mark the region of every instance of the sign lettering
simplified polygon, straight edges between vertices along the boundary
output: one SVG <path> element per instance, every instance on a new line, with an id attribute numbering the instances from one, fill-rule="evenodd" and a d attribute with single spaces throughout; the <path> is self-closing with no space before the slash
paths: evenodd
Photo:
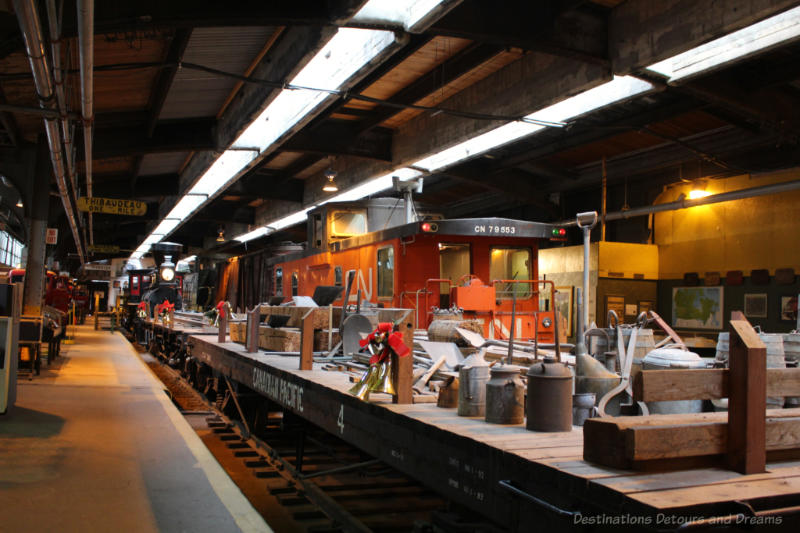
<path id="1" fill-rule="evenodd" d="M 141 216 L 145 214 L 147 209 L 146 203 L 141 201 L 122 199 L 115 199 L 95 197 L 80 197 L 77 204 L 80 211 L 94 213 Z"/>
<path id="2" fill-rule="evenodd" d="M 110 254 L 119 252 L 120 250 L 119 246 L 111 245 L 96 244 L 88 246 L 88 251 L 91 253 L 108 253 Z"/>

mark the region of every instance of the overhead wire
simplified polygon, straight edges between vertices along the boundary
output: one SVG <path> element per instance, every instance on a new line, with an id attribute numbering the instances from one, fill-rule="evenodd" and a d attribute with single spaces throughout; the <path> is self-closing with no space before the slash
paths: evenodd
<path id="1" fill-rule="evenodd" d="M 190 62 L 165 63 L 157 62 L 127 62 L 103 65 L 95 65 L 94 72 L 110 72 L 153 68 L 162 69 L 182 68 L 200 71 L 219 76 L 235 79 L 242 82 L 278 89 L 291 90 L 301 90 L 321 92 L 347 99 L 351 99 L 403 110 L 410 109 L 435 113 L 440 113 L 469 119 L 504 122 L 518 122 L 540 126 L 561 128 L 567 125 L 563 122 L 556 122 L 533 119 L 524 116 L 500 115 L 483 113 L 461 110 L 438 106 L 428 106 L 419 104 L 395 102 L 385 99 L 371 97 L 361 93 L 353 93 L 348 90 L 330 89 L 298 85 L 238 74 Z M 30 73 L 9 73 L 0 75 L 0 81 L 11 81 L 30 78 Z M 70 74 L 75 74 L 79 72 L 73 69 L 66 72 Z"/>

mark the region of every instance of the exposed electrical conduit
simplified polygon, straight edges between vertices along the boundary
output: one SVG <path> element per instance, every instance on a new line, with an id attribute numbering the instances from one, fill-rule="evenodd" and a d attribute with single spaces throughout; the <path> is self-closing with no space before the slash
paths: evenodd
<path id="1" fill-rule="evenodd" d="M 85 153 L 84 160 L 86 177 L 87 197 L 92 197 L 92 135 L 93 113 L 93 81 L 94 61 L 93 54 L 94 32 L 94 0 L 78 0 L 78 30 L 81 85 L 81 95 Z M 89 245 L 94 245 L 93 230 L 93 222 L 92 213 L 88 212 Z"/>
<path id="2" fill-rule="evenodd" d="M 735 200 L 746 199 L 760 196 L 800 190 L 800 179 L 787 182 L 756 187 L 717 194 L 695 199 L 684 198 L 676 201 L 666 203 L 614 212 L 606 215 L 605 220 L 610 221 L 648 215 L 654 213 L 677 210 L 687 208 Z M 573 226 L 577 224 L 575 219 L 557 222 L 557 225 L 568 226 Z"/>
<path id="3" fill-rule="evenodd" d="M 48 109 L 53 109 L 53 87 L 49 67 L 45 56 L 42 32 L 37 9 L 33 0 L 14 0 L 14 8 L 18 19 L 41 107 Z M 65 167 L 62 154 L 61 138 L 57 121 L 54 116 L 44 120 L 51 160 L 62 202 L 73 236 L 81 263 L 85 262 L 84 252 L 68 186 L 65 177 Z"/>
<path id="4" fill-rule="evenodd" d="M 73 191 L 73 201 L 77 201 L 76 193 L 77 189 L 73 156 L 73 140 L 66 103 L 65 90 L 61 60 L 61 42 L 60 38 L 61 14 L 63 10 L 63 2 L 60 1 L 62 9 L 57 11 L 55 0 L 47 0 L 46 5 L 53 66 L 53 75 L 59 115 L 61 122 L 62 138 L 64 142 L 64 150 L 66 158 L 66 165 L 67 175 Z"/>

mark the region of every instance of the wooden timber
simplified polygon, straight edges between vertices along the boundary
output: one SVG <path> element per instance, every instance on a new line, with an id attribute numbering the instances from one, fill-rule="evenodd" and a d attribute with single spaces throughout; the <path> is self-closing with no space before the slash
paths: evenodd
<path id="1" fill-rule="evenodd" d="M 585 459 L 616 468 L 647 468 L 649 462 L 692 457 L 705 457 L 705 464 L 719 464 L 719 457 L 728 451 L 728 414 L 722 412 L 668 415 L 653 415 L 646 417 L 612 417 L 592 419 L 584 425 Z M 765 419 L 766 451 L 792 450 L 800 447 L 800 409 L 769 409 Z"/>
<path id="2" fill-rule="evenodd" d="M 647 402 L 658 401 L 673 401 L 693 399 L 713 399 L 726 398 L 730 396 L 729 369 L 696 369 L 692 370 L 647 370 L 639 372 L 634 378 L 633 385 L 634 400 Z M 766 369 L 766 396 L 800 396 L 800 368 L 773 369 Z"/>

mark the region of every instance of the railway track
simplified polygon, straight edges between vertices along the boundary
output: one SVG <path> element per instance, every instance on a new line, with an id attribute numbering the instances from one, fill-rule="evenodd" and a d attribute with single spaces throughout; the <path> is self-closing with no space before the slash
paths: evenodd
<path id="1" fill-rule="evenodd" d="M 471 516 L 468 510 L 458 508 L 421 484 L 302 419 L 280 411 L 276 405 L 263 398 L 242 398 L 231 402 L 231 384 L 212 377 L 190 381 L 155 357 L 145 354 L 146 362 L 169 390 L 173 400 L 210 450 L 255 507 L 276 531 L 303 531 L 319 533 L 352 532 L 377 532 L 496 531 L 493 527 Z M 202 394 L 193 385 L 211 394 Z"/>

